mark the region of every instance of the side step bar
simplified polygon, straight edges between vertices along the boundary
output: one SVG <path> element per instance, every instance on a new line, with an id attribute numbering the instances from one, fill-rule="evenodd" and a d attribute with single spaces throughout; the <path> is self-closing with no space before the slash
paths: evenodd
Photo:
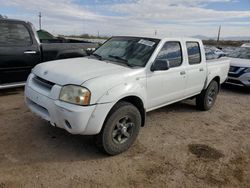
<path id="1" fill-rule="evenodd" d="M 25 82 L 19 82 L 17 83 L 5 84 L 1 85 L 0 83 L 0 90 L 3 89 L 15 88 L 25 86 Z"/>

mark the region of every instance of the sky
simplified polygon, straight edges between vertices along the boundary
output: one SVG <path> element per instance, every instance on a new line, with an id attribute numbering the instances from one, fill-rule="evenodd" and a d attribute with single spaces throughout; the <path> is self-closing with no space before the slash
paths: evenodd
<path id="1" fill-rule="evenodd" d="M 218 27 L 222 26 L 221 37 L 228 37 L 237 36 L 250 38 L 250 0 L 12 0 L 8 1 L 4 0 L 0 0 L 0 14 L 6 15 L 10 18 L 25 20 L 29 21 L 34 24 L 37 30 L 39 26 L 38 17 L 39 12 L 42 12 L 42 28 L 54 34 L 75 35 L 86 33 L 97 35 L 99 33 L 104 36 L 121 35 L 135 35 L 154 36 L 156 31 L 159 36 L 163 37 L 192 36 L 201 35 L 209 37 L 213 37 L 217 35 Z"/>

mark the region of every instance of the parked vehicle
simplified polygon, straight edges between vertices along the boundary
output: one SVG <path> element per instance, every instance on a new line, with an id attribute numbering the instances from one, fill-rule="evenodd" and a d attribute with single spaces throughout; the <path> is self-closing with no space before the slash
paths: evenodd
<path id="1" fill-rule="evenodd" d="M 226 56 L 226 53 L 220 49 L 215 47 L 211 48 L 214 52 L 216 54 L 220 57 L 222 57 Z"/>
<path id="2" fill-rule="evenodd" d="M 228 78 L 227 83 L 236 85 L 248 87 L 250 88 L 250 48 L 248 47 L 240 47 L 228 55 L 229 56 L 231 60 L 229 74 Z"/>
<path id="3" fill-rule="evenodd" d="M 53 36 L 52 34 L 47 31 L 43 30 L 39 30 L 37 31 L 38 37 L 41 43 L 94 43 L 86 40 L 87 39 L 72 37 L 59 36 L 57 37 Z M 96 41 L 95 43 L 97 43 Z"/>
<path id="4" fill-rule="evenodd" d="M 20 86 L 24 85 L 25 82 L 33 67 L 38 64 L 42 62 L 58 59 L 78 57 L 82 57 L 86 55 L 85 49 L 89 48 L 93 48 L 97 47 L 97 44 L 87 42 L 85 43 L 59 43 L 41 44 L 39 40 L 36 32 L 32 24 L 28 22 L 17 20 L 4 19 L 0 19 L 0 89 Z"/>
<path id="5" fill-rule="evenodd" d="M 97 135 L 97 143 L 105 152 L 111 155 L 116 155 L 128 149 L 134 142 L 139 132 L 140 128 L 144 126 L 146 113 L 153 110 L 187 98 L 196 97 L 196 103 L 199 110 L 209 110 L 214 105 L 220 86 L 227 78 L 229 67 L 229 59 L 223 58 L 207 63 L 204 48 L 201 40 L 194 39 L 170 38 L 119 37 L 113 37 L 106 42 L 100 47 L 89 57 L 62 60 L 45 63 L 36 66 L 33 70 L 28 79 L 25 90 L 25 94 L 26 102 L 31 111 L 49 122 L 54 126 L 67 130 L 70 134 L 93 135 Z"/>
<path id="6" fill-rule="evenodd" d="M 250 48 L 250 43 L 245 43 L 244 45 L 243 43 L 241 47 Z"/>
<path id="7" fill-rule="evenodd" d="M 214 50 L 208 47 L 205 47 L 205 51 L 206 59 L 207 60 L 219 59 L 221 56 L 217 54 L 216 54 Z"/>
<path id="8" fill-rule="evenodd" d="M 206 58 L 208 59 L 206 60 L 217 59 L 221 57 L 225 57 L 226 55 L 227 54 L 223 51 L 213 46 L 205 46 Z"/>

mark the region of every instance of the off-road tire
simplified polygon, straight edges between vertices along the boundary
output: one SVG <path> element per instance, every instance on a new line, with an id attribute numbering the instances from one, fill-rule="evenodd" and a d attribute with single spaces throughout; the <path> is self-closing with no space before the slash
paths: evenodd
<path id="1" fill-rule="evenodd" d="M 196 98 L 196 103 L 197 109 L 204 111 L 207 111 L 211 109 L 215 103 L 219 90 L 219 86 L 218 82 L 217 82 L 213 80 L 206 89 L 201 92 Z"/>
<path id="2" fill-rule="evenodd" d="M 125 151 L 133 144 L 137 137 L 138 136 L 141 125 L 141 121 L 142 121 L 140 112 L 139 111 L 133 104 L 126 102 L 118 102 L 112 109 L 109 113 L 106 119 L 103 127 L 101 131 L 97 136 L 97 146 L 103 151 L 109 155 L 116 155 L 121 153 Z M 131 135 L 124 143 L 120 143 L 113 138 L 115 134 L 117 130 L 116 128 L 122 119 L 123 117 L 127 118 L 133 123 L 133 127 L 131 124 L 131 130 L 130 128 Z"/>

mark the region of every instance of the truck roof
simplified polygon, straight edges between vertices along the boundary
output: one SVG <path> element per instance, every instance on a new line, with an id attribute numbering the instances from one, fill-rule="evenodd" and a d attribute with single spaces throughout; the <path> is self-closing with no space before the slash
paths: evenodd
<path id="1" fill-rule="evenodd" d="M 156 39 L 163 40 L 178 40 L 176 41 L 183 40 L 188 40 L 186 41 L 190 40 L 192 41 L 193 40 L 197 41 L 201 41 L 200 39 L 189 37 L 171 37 L 155 36 L 139 35 L 119 35 L 115 36 L 112 37 L 131 37 L 146 38 Z"/>
<path id="2" fill-rule="evenodd" d="M 17 22 L 28 23 L 28 21 L 18 20 L 20 19 L 16 19 L 2 18 L 4 19 L 0 19 L 0 21 L 14 22 Z"/>

